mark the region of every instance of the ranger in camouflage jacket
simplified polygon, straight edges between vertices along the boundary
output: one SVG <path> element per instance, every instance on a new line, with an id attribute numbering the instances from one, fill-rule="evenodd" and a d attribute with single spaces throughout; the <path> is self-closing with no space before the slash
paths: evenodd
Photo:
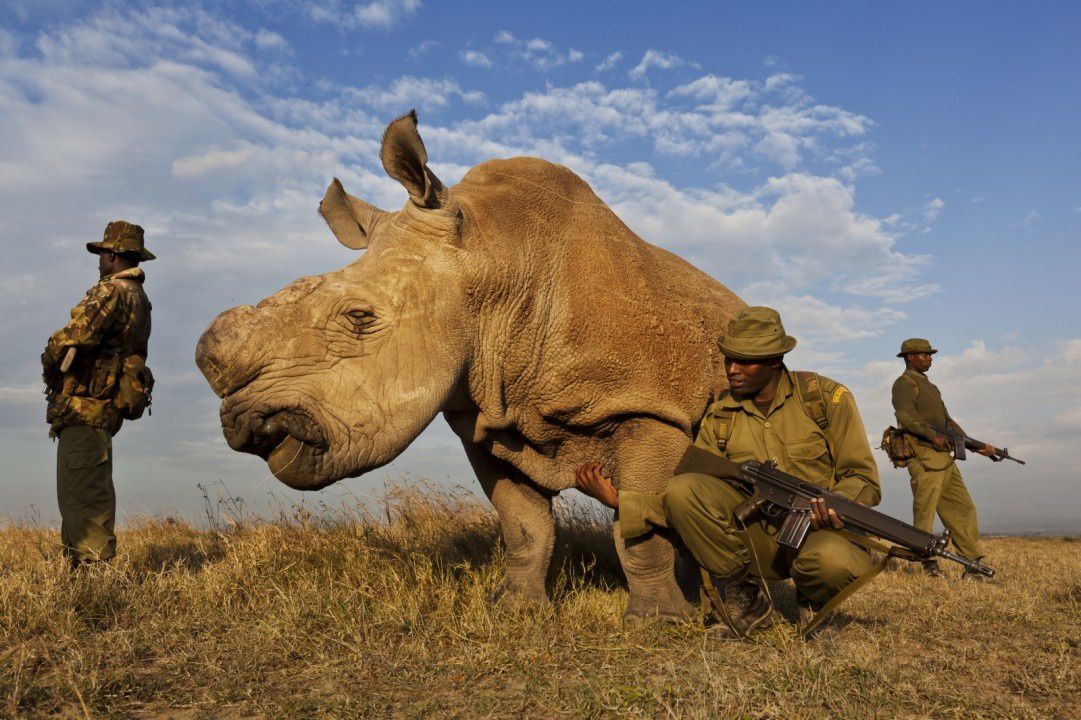
<path id="1" fill-rule="evenodd" d="M 112 474 L 112 439 L 124 420 L 118 401 L 123 387 L 132 387 L 124 366 L 144 369 L 151 326 L 151 305 L 143 289 L 144 275 L 138 264 L 155 256 L 144 248 L 142 227 L 123 221 L 108 224 L 102 241 L 87 243 L 87 251 L 97 255 L 101 279 L 71 311 L 71 321 L 51 335 L 41 359 L 48 398 L 47 418 L 52 436 L 57 438 L 57 497 L 62 521 L 60 541 L 74 568 L 88 562 L 108 560 L 115 555 L 116 541 L 114 530 L 116 503 Z M 133 407 L 126 403 L 127 417 L 138 417 L 142 410 L 132 415 Z"/>

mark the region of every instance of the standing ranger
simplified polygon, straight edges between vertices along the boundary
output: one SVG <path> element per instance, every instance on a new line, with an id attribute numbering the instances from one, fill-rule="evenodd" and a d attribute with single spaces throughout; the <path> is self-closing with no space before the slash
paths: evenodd
<path id="1" fill-rule="evenodd" d="M 151 305 L 143 289 L 144 275 L 138 263 L 156 258 L 144 246 L 144 228 L 124 221 L 109 222 L 102 241 L 87 243 L 87 251 L 97 255 L 100 281 L 86 292 L 86 297 L 71 310 L 71 321 L 51 336 L 41 357 L 48 398 L 47 419 L 51 426 L 50 437 L 59 438 L 57 449 L 57 495 L 62 522 L 61 537 L 64 551 L 75 568 L 81 563 L 109 559 L 115 555 L 115 494 L 112 479 L 112 439 L 125 419 L 137 419 L 148 404 L 153 379 L 145 365 L 151 326 Z"/>
<path id="2" fill-rule="evenodd" d="M 970 560 L 979 561 L 985 554 L 980 544 L 976 509 L 951 452 L 952 444 L 948 438 L 932 429 L 933 425 L 965 435 L 964 431 L 948 413 L 939 390 L 925 375 L 932 365 L 932 355 L 937 352 L 926 339 L 913 338 L 903 341 L 898 357 L 904 358 L 906 369 L 892 386 L 892 401 L 899 427 L 912 439 L 914 457 L 907 463 L 913 494 L 914 525 L 925 531 L 932 531 L 936 511 L 950 534 L 959 554 Z M 924 562 L 925 573 L 937 577 L 943 574 L 934 560 Z M 993 446 L 985 446 L 975 451 L 996 461 Z M 984 579 L 982 575 L 965 570 L 963 578 Z"/>
<path id="3" fill-rule="evenodd" d="M 795 581 L 802 618 L 806 619 L 874 565 L 869 552 L 833 531 L 844 528 L 838 516 L 819 498 L 812 507 L 812 530 L 798 553 L 777 545 L 778 521 L 758 514 L 744 523 L 736 509 L 749 498 L 745 491 L 721 478 L 687 467 L 695 451 L 689 451 L 663 494 L 651 495 L 617 490 L 595 462 L 584 465 L 577 472 L 578 488 L 610 507 L 618 508 L 621 532 L 628 541 L 656 527 L 673 528 L 709 576 L 723 624 L 714 629 L 718 638 L 745 637 L 772 623 L 772 605 L 761 581 L 791 577 Z M 878 471 L 855 402 L 847 387 L 814 373 L 788 371 L 782 357 L 796 346 L 796 338 L 786 335 L 777 311 L 764 307 L 749 307 L 736 317 L 719 343 L 730 388 L 707 409 L 693 447 L 738 463 L 750 460 L 771 461 L 779 469 L 870 507 L 880 501 Z M 705 462 L 696 469 L 709 470 Z"/>

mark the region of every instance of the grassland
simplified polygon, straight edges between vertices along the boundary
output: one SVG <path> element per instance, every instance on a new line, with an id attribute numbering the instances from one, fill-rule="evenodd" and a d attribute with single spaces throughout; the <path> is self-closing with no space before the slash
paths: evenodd
<path id="1" fill-rule="evenodd" d="M 699 624 L 620 626 L 626 594 L 603 516 L 563 508 L 551 582 L 552 605 L 541 608 L 489 603 L 501 575 L 502 559 L 495 519 L 488 508 L 465 493 L 392 490 L 381 506 L 348 508 L 316 515 L 296 509 L 271 520 L 228 521 L 215 514 L 210 530 L 166 519 L 148 520 L 121 531 L 116 561 L 72 574 L 59 557 L 55 530 L 14 524 L 0 530 L 0 717 L 233 718 L 471 717 L 1034 718 L 1081 718 L 1077 665 L 1081 623 L 1081 543 L 1068 539 L 991 538 L 987 543 L 1000 580 L 985 584 L 930 578 L 900 569 L 885 574 L 850 601 L 827 634 L 805 643 L 782 621 L 753 643 L 713 642 Z M 781 610 L 791 615 L 791 590 L 777 584 Z"/>

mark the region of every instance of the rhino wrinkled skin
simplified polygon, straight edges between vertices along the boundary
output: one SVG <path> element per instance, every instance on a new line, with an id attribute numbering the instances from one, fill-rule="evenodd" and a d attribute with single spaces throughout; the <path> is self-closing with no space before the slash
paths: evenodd
<path id="1" fill-rule="evenodd" d="M 414 112 L 393 121 L 384 134 L 381 157 L 385 169 L 411 196 L 401 211 L 385 212 L 349 195 L 335 178 L 319 208 L 341 244 L 364 252 L 348 266 L 322 275 L 302 278 L 254 306 L 239 306 L 219 315 L 199 339 L 196 363 L 221 399 L 220 418 L 231 448 L 260 455 L 278 479 L 296 489 L 317 489 L 382 466 L 400 454 L 440 412 L 460 439 L 482 486 L 498 512 L 506 547 L 505 593 L 544 602 L 545 578 L 554 540 L 551 498 L 572 485 L 579 464 L 597 459 L 625 490 L 661 492 L 712 396 L 726 384 L 716 338 L 744 304 L 733 293 L 677 256 L 641 240 L 568 168 L 530 157 L 488 161 L 471 169 L 458 185 L 446 189 L 430 170 Z M 616 523 L 614 537 L 631 592 L 627 615 L 683 616 L 690 610 L 673 577 L 674 549 L 670 539 L 657 533 L 624 545 Z"/>

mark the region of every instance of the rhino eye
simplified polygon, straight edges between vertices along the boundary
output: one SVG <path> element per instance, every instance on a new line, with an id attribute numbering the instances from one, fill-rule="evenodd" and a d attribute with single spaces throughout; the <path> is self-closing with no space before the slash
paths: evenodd
<path id="1" fill-rule="evenodd" d="M 370 332 L 374 329 L 377 319 L 375 315 L 372 311 L 360 309 L 346 311 L 345 315 L 348 322 L 356 333 L 363 334 Z"/>

